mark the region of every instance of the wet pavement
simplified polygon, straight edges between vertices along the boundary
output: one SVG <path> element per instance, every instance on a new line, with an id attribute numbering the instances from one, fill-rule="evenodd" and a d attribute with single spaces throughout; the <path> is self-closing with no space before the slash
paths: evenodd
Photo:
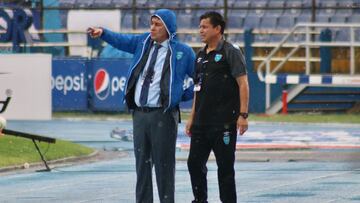
<path id="1" fill-rule="evenodd" d="M 360 164 L 356 158 L 360 144 L 360 125 L 335 125 L 263 123 L 252 123 L 245 137 L 238 137 L 238 160 L 235 165 L 238 202 L 360 202 Z M 119 150 L 128 152 L 128 156 L 99 162 L 66 167 L 56 167 L 50 172 L 39 173 L 35 172 L 12 174 L 0 177 L 0 202 L 127 202 L 135 202 L 135 164 L 131 142 L 118 141 L 110 137 L 110 132 L 117 127 L 131 132 L 131 121 L 90 121 L 68 120 L 53 120 L 51 121 L 9 121 L 8 128 L 14 130 L 29 132 L 73 141 L 103 150 Z M 179 130 L 176 172 L 176 202 L 191 202 L 192 198 L 190 181 L 186 164 L 187 150 L 184 150 L 189 143 L 189 139 L 183 135 L 183 124 Z M 208 163 L 208 180 L 209 202 L 220 202 L 218 191 L 216 164 L 212 158 Z M 308 149 L 287 151 L 263 149 L 274 145 L 279 146 L 302 146 Z M 158 203 L 157 189 L 154 183 L 154 200 Z M 336 159 L 330 159 L 331 155 L 343 154 Z M 327 154 L 322 156 L 318 154 Z"/>

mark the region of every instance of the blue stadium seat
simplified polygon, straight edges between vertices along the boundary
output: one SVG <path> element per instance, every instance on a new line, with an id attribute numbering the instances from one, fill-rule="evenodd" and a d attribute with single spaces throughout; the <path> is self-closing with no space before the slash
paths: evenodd
<path id="1" fill-rule="evenodd" d="M 311 22 L 311 15 L 309 14 L 303 13 L 305 14 L 301 14 L 301 15 L 296 17 L 296 23 L 307 23 Z"/>
<path id="2" fill-rule="evenodd" d="M 211 8 L 216 6 L 218 0 L 200 0 L 198 4 L 200 5 L 198 6 L 205 7 L 211 7 Z"/>
<path id="3" fill-rule="evenodd" d="M 194 22 L 193 24 L 194 18 L 193 20 L 193 15 L 189 14 L 183 14 L 181 15 L 177 15 L 177 24 L 178 28 L 183 28 L 188 29 L 193 28 L 193 26 Z"/>
<path id="4" fill-rule="evenodd" d="M 353 15 L 349 17 L 348 20 L 350 23 L 359 23 L 360 21 L 360 15 Z"/>
<path id="5" fill-rule="evenodd" d="M 335 40 L 336 41 L 343 41 L 348 42 L 350 39 L 350 33 L 349 29 L 340 29 L 336 31 Z"/>
<path id="6" fill-rule="evenodd" d="M 226 39 L 227 41 L 235 43 L 233 42 L 243 42 L 244 40 L 244 35 L 242 34 L 229 34 Z"/>
<path id="7" fill-rule="evenodd" d="M 76 3 L 76 5 L 82 8 L 87 8 L 92 7 L 94 0 L 77 0 Z"/>
<path id="8" fill-rule="evenodd" d="M 112 0 L 94 0 L 93 7 L 108 7 L 112 6 Z"/>
<path id="9" fill-rule="evenodd" d="M 244 23 L 243 27 L 246 29 L 251 29 L 249 28 L 257 29 L 259 26 L 261 17 L 256 15 L 249 15 L 244 19 Z"/>
<path id="10" fill-rule="evenodd" d="M 251 1 L 251 7 L 254 8 L 263 8 L 267 6 L 268 5 L 268 1 L 266 0 L 257 0 L 255 1 Z"/>
<path id="11" fill-rule="evenodd" d="M 176 0 L 167 0 L 166 2 L 165 0 L 164 6 L 166 7 L 170 7 L 170 8 L 174 7 L 177 8 L 182 6 L 182 1 Z"/>
<path id="12" fill-rule="evenodd" d="M 257 42 L 269 42 L 270 38 L 270 35 L 268 34 L 255 34 L 254 41 Z"/>
<path id="13" fill-rule="evenodd" d="M 264 14 L 267 8 L 267 0 L 255 0 L 257 1 L 252 1 L 250 5 L 252 9 L 255 9 L 255 14 L 259 16 L 265 15 Z"/>
<path id="14" fill-rule="evenodd" d="M 286 36 L 283 34 L 271 34 L 269 38 L 269 42 L 279 42 Z"/>
<path id="15" fill-rule="evenodd" d="M 162 0 L 151 0 L 147 2 L 147 5 L 152 8 L 160 8 L 164 6 L 164 1 Z"/>
<path id="16" fill-rule="evenodd" d="M 183 5 L 187 7 L 194 7 L 199 5 L 198 0 L 183 0 Z"/>
<path id="17" fill-rule="evenodd" d="M 139 7 L 147 7 L 148 5 L 148 0 L 136 0 L 136 6 Z M 132 3 L 132 0 L 129 0 L 129 4 L 131 7 Z"/>
<path id="18" fill-rule="evenodd" d="M 238 29 L 243 27 L 244 17 L 241 15 L 229 15 L 228 18 L 227 23 L 227 27 L 229 28 L 233 28 Z"/>
<path id="19" fill-rule="evenodd" d="M 321 7 L 324 8 L 332 8 L 330 7 L 336 8 L 338 5 L 338 1 L 334 0 L 324 0 L 319 2 L 321 2 Z"/>
<path id="20" fill-rule="evenodd" d="M 229 4 L 228 2 L 228 4 L 232 6 L 230 7 L 233 7 L 246 8 L 246 9 L 250 7 L 250 1 L 236 0 L 238 1 L 234 1 L 233 4 Z"/>
<path id="21" fill-rule="evenodd" d="M 322 23 L 326 23 L 330 22 L 330 16 L 320 15 L 318 16 L 316 16 L 315 22 Z"/>
<path id="22" fill-rule="evenodd" d="M 242 28 L 243 26 L 244 18 L 245 20 L 247 10 L 229 10 L 228 15 L 228 19 L 227 24 L 229 28 Z"/>
<path id="23" fill-rule="evenodd" d="M 124 29 L 132 29 L 132 24 L 133 18 L 132 20 L 133 15 L 132 17 L 132 12 L 128 11 L 127 12 L 123 12 L 121 20 L 121 28 Z M 136 15 L 136 23 L 138 23 L 139 19 L 139 15 Z"/>
<path id="24" fill-rule="evenodd" d="M 229 8 L 233 7 L 236 1 L 237 0 L 229 0 L 227 1 L 228 5 Z"/>
<path id="25" fill-rule="evenodd" d="M 112 0 L 112 4 L 116 7 L 123 7 L 127 6 L 125 7 L 131 6 L 132 2 L 131 4 L 132 0 L 128 1 L 130 0 Z"/>
<path id="26" fill-rule="evenodd" d="M 291 29 L 294 25 L 295 27 L 295 21 L 296 17 L 292 15 L 284 15 L 280 17 L 278 21 L 278 28 L 283 29 Z"/>
<path id="27" fill-rule="evenodd" d="M 322 1 L 321 6 L 321 7 L 317 9 L 317 14 L 320 15 L 334 15 L 338 4 L 337 5 L 337 1 L 334 1 L 329 0 L 325 1 Z"/>
<path id="28" fill-rule="evenodd" d="M 297 15 L 301 15 L 300 14 L 302 10 L 303 4 L 301 0 L 287 0 L 286 3 L 286 9 L 285 14 Z"/>
<path id="29" fill-rule="evenodd" d="M 317 9 L 316 14 L 318 16 L 322 15 L 323 16 L 330 16 L 335 14 L 335 9 L 324 9 L 320 8 L 322 9 Z"/>
<path id="30" fill-rule="evenodd" d="M 259 28 L 262 29 L 276 29 L 278 20 L 278 18 L 274 16 L 265 16 L 267 17 L 262 17 L 261 20 Z"/>
<path id="31" fill-rule="evenodd" d="M 302 4 L 303 2 L 303 7 L 306 8 L 311 8 L 312 6 L 312 1 L 314 0 L 303 0 Z M 321 7 L 321 2 L 323 1 L 318 0 L 314 3 L 316 3 L 316 7 L 318 8 Z M 286 1 L 290 1 L 292 0 L 288 0 Z M 327 0 L 322 0 L 325 1 Z"/>
<path id="32" fill-rule="evenodd" d="M 145 11 L 141 12 L 138 16 L 140 16 L 136 18 L 138 18 L 137 27 L 138 28 L 142 29 L 146 29 L 150 28 L 150 19 L 151 13 L 150 15 L 149 11 Z"/>
<path id="33" fill-rule="evenodd" d="M 354 2 L 353 0 L 337 0 L 337 3 L 339 7 L 346 7 L 351 8 L 353 6 Z"/>
<path id="34" fill-rule="evenodd" d="M 341 16 L 345 16 L 349 17 L 349 16 L 353 15 L 353 9 L 342 9 L 340 8 L 336 10 L 336 15 Z"/>
<path id="35" fill-rule="evenodd" d="M 223 7 L 224 5 L 224 0 L 218 0 L 216 4 L 216 7 Z M 229 2 L 228 0 L 228 5 L 230 5 Z"/>
<path id="36" fill-rule="evenodd" d="M 268 10 L 266 10 L 265 15 L 268 16 L 281 16 L 284 11 L 285 3 L 284 1 L 269 1 L 268 6 Z"/>
<path id="37" fill-rule="evenodd" d="M 288 40 L 289 43 L 295 43 L 304 42 L 305 40 L 305 35 L 303 34 L 293 34 Z"/>
<path id="38" fill-rule="evenodd" d="M 197 36 L 194 36 L 190 34 L 177 34 L 178 39 L 183 42 L 200 42 L 200 39 L 197 38 Z M 197 40 L 199 41 L 196 41 Z"/>
<path id="39" fill-rule="evenodd" d="M 59 0 L 59 5 L 65 7 L 72 7 L 76 4 L 76 0 Z"/>
<path id="40" fill-rule="evenodd" d="M 330 17 L 330 22 L 335 23 L 347 23 L 347 16 L 341 16 L 335 15 Z"/>
<path id="41" fill-rule="evenodd" d="M 360 29 L 356 29 L 358 30 L 355 30 L 355 41 L 360 42 Z"/>

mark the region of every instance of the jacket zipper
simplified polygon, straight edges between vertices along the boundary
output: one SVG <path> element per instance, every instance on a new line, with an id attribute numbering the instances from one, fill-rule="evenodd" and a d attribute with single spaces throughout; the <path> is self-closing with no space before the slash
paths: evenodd
<path id="1" fill-rule="evenodd" d="M 130 81 L 130 78 L 133 72 L 133 71 L 140 61 L 143 55 L 146 44 L 145 42 L 147 42 L 147 41 L 150 36 L 150 34 L 144 41 L 144 43 L 141 54 L 138 60 L 135 64 L 131 69 L 128 75 L 128 79 L 126 83 L 125 89 L 126 93 L 125 91 L 125 98 L 124 96 L 123 101 L 125 101 L 127 93 L 128 93 L 128 89 L 127 89 L 129 81 Z"/>

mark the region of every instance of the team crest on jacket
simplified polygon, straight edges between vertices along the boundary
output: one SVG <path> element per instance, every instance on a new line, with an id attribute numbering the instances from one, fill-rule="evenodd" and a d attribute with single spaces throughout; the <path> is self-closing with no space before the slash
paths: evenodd
<path id="1" fill-rule="evenodd" d="M 179 60 L 183 57 L 183 52 L 180 51 L 176 53 L 176 57 L 178 61 Z"/>
<path id="2" fill-rule="evenodd" d="M 217 62 L 221 60 L 222 56 L 222 54 L 216 54 L 214 60 L 215 58 L 215 62 Z"/>

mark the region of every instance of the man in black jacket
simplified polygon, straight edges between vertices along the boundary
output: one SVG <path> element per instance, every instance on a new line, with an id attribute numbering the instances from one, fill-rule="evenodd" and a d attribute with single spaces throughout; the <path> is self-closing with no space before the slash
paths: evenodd
<path id="1" fill-rule="evenodd" d="M 236 193 L 234 163 L 235 159 L 236 141 L 238 131 L 240 135 L 244 134 L 248 127 L 247 116 L 248 118 L 248 110 L 249 90 L 244 57 L 240 49 L 223 40 L 223 35 L 225 27 L 225 22 L 220 14 L 216 12 L 208 12 L 200 17 L 200 34 L 202 41 L 207 45 L 200 50 L 196 57 L 196 61 L 195 85 L 194 89 L 195 93 L 192 111 L 186 127 L 186 132 L 191 138 L 191 143 L 188 161 L 188 165 L 194 197 L 194 202 L 207 202 L 207 182 L 206 178 L 207 172 L 206 163 L 212 149 L 214 153 L 218 167 L 218 177 L 220 192 L 220 198 L 223 203 L 236 202 Z"/>

